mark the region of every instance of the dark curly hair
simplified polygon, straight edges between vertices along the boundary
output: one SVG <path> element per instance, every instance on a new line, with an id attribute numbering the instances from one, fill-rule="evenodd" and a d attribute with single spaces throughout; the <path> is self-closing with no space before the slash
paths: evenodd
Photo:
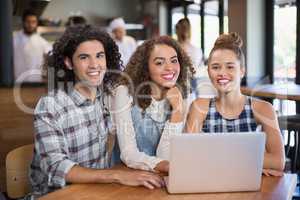
<path id="1" fill-rule="evenodd" d="M 147 84 L 138 91 L 136 89 L 144 83 L 153 83 L 150 77 L 148 66 L 148 61 L 151 53 L 155 46 L 156 45 L 161 45 L 163 44 L 172 47 L 176 51 L 178 59 L 180 66 L 180 73 L 178 78 L 177 83 L 182 94 L 185 99 L 191 91 L 190 84 L 190 80 L 194 72 L 190 58 L 187 55 L 177 42 L 169 36 L 162 36 L 147 40 L 141 45 L 137 49 L 132 56 L 124 71 L 122 76 L 120 76 L 115 86 L 122 85 L 126 85 L 129 89 L 129 94 L 135 97 L 140 96 L 146 97 L 151 95 L 151 88 L 149 84 Z M 144 110 L 149 106 L 151 102 L 151 98 L 137 98 L 136 100 L 139 106 Z"/>
<path id="2" fill-rule="evenodd" d="M 102 30 L 93 26 L 89 25 L 75 25 L 67 28 L 63 35 L 53 44 L 53 50 L 48 53 L 45 60 L 44 67 L 46 69 L 48 69 L 48 84 L 53 84 L 51 89 L 57 89 L 61 86 L 57 83 L 64 83 L 63 87 L 66 91 L 69 83 L 75 83 L 75 75 L 73 71 L 66 68 L 64 60 L 67 57 L 71 59 L 77 48 L 81 43 L 86 41 L 93 40 L 97 40 L 103 44 L 105 51 L 107 67 L 108 71 L 114 70 L 118 71 L 122 65 L 121 56 L 117 46 L 109 34 Z M 105 92 L 109 92 L 113 81 L 117 79 L 119 73 L 111 73 L 107 72 L 104 77 L 103 82 L 103 87 Z"/>

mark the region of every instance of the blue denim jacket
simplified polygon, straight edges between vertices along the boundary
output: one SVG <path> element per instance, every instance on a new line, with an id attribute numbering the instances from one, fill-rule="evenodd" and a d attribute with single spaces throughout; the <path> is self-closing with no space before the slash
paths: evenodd
<path id="1" fill-rule="evenodd" d="M 144 112 L 138 105 L 134 105 L 131 109 L 131 115 L 134 129 L 136 137 L 136 141 L 139 151 L 143 152 L 149 155 L 150 156 L 156 156 L 156 150 L 158 146 L 164 127 L 168 119 L 168 114 L 164 119 L 163 115 L 161 120 L 156 120 L 152 117 L 150 112 L 146 109 Z M 112 159 L 112 165 L 116 164 L 121 163 L 120 155 L 120 151 L 117 139 L 115 145 L 113 152 Z M 162 116 L 166 110 L 162 110 L 160 111 L 156 111 L 161 113 Z"/>
<path id="2" fill-rule="evenodd" d="M 146 111 L 144 111 L 136 105 L 134 107 L 133 105 L 131 112 L 134 129 L 135 129 L 137 146 L 139 150 L 151 156 L 156 156 L 156 150 L 159 143 L 162 132 L 163 132 L 164 126 L 168 118 L 167 118 L 163 121 L 160 122 L 155 120 L 151 117 L 151 114 Z"/>

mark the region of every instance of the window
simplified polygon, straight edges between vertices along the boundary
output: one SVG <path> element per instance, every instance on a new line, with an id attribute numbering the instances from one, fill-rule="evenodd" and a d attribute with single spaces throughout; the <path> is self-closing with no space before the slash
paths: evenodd
<path id="1" fill-rule="evenodd" d="M 294 82 L 296 75 L 296 25 L 297 9 L 295 4 L 289 3 L 283 4 L 275 4 L 274 11 L 274 83 L 291 81 Z"/>
<path id="2" fill-rule="evenodd" d="M 224 15 L 223 19 L 224 21 L 223 27 L 224 33 L 228 33 L 229 31 L 229 27 L 228 22 L 229 24 L 228 17 L 228 0 L 224 0 Z"/>
<path id="3" fill-rule="evenodd" d="M 205 37 L 204 44 L 204 57 L 207 59 L 211 50 L 213 46 L 215 41 L 219 35 L 219 25 L 218 8 L 219 8 L 218 4 L 218 0 L 211 0 L 213 1 L 208 1 L 204 3 L 204 15 L 205 13 L 204 20 L 204 35 L 205 33 L 204 39 Z"/>
<path id="4" fill-rule="evenodd" d="M 172 37 L 176 39 L 177 39 L 175 27 L 178 21 L 182 18 L 184 18 L 183 9 L 183 7 L 176 7 L 174 8 L 173 8 L 171 12 L 172 16 Z"/>
<path id="5" fill-rule="evenodd" d="M 210 0 L 196 1 L 194 0 L 194 3 L 190 3 L 189 5 L 186 5 L 187 11 L 187 15 L 186 17 L 190 20 L 192 28 L 191 41 L 194 45 L 204 50 L 204 57 L 206 60 L 213 46 L 215 41 L 219 35 L 220 31 L 220 25 L 222 25 L 224 32 L 228 33 L 228 17 L 227 12 L 228 4 L 228 0 Z M 175 26 L 179 19 L 184 18 L 184 5 L 178 6 L 177 7 L 173 7 L 171 11 L 172 19 L 172 37 L 176 38 L 175 30 Z M 204 12 L 204 23 L 202 28 L 201 26 L 201 12 L 200 12 L 202 5 Z M 224 8 L 222 14 L 225 16 L 219 16 L 219 8 L 220 2 Z M 223 17 L 223 24 L 220 24 L 219 17 Z M 201 31 L 203 31 L 203 35 L 201 35 Z M 200 46 L 202 42 L 204 46 Z"/>
<path id="6" fill-rule="evenodd" d="M 199 48 L 201 48 L 201 18 L 199 14 L 200 12 L 200 5 L 198 4 L 192 4 L 188 6 L 188 16 L 187 16 L 191 23 L 192 30 L 191 31 L 191 40 L 192 44 L 193 44 Z"/>
<path id="7" fill-rule="evenodd" d="M 297 13 L 297 8 L 295 4 L 295 0 L 275 0 L 274 11 L 274 52 L 273 63 L 274 73 L 273 71 L 274 83 L 277 84 L 291 82 L 295 82 L 296 74 L 296 39 L 297 31 L 296 33 Z M 295 101 L 280 100 L 276 99 L 273 102 L 275 110 L 277 110 L 279 115 L 291 115 L 296 113 L 296 105 Z"/>

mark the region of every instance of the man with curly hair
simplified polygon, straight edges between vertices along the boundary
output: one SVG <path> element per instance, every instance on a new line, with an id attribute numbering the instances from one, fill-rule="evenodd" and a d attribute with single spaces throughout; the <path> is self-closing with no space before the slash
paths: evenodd
<path id="1" fill-rule="evenodd" d="M 47 56 L 45 64 L 48 69 L 49 79 L 54 76 L 54 81 L 50 80 L 49 84 L 54 86 L 46 97 L 42 97 L 36 107 L 34 115 L 35 139 L 34 157 L 31 165 L 30 178 L 34 196 L 37 197 L 63 187 L 71 183 L 117 183 L 134 186 L 143 185 L 151 189 L 163 186 L 163 181 L 159 176 L 149 172 L 109 169 L 112 165 L 111 156 L 114 144 L 115 132 L 111 118 L 109 98 L 109 89 L 117 74 L 121 61 L 117 46 L 108 34 L 90 25 L 70 26 L 60 39 L 56 41 L 51 52 Z"/>

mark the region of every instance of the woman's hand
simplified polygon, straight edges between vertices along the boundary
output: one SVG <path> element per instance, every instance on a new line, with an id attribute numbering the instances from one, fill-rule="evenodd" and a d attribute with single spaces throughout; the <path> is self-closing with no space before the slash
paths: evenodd
<path id="1" fill-rule="evenodd" d="M 165 160 L 160 162 L 159 162 L 154 169 L 156 171 L 163 173 L 168 173 L 169 169 L 169 162 Z"/>
<path id="2" fill-rule="evenodd" d="M 182 110 L 182 108 L 183 98 L 181 93 L 179 89 L 175 86 L 176 87 L 173 87 L 167 90 L 165 97 L 166 97 L 166 98 L 169 102 L 173 110 L 173 111 Z"/>
<path id="3" fill-rule="evenodd" d="M 182 122 L 184 119 L 184 112 L 183 103 L 183 99 L 182 95 L 180 91 L 177 87 L 172 87 L 174 88 L 171 88 L 167 91 L 165 96 L 166 98 L 169 102 L 172 108 L 172 114 L 171 112 L 170 122 L 175 123 Z"/>
<path id="4" fill-rule="evenodd" d="M 284 174 L 284 172 L 282 171 L 280 171 L 272 169 L 263 169 L 263 174 L 267 176 L 283 176 Z"/>

